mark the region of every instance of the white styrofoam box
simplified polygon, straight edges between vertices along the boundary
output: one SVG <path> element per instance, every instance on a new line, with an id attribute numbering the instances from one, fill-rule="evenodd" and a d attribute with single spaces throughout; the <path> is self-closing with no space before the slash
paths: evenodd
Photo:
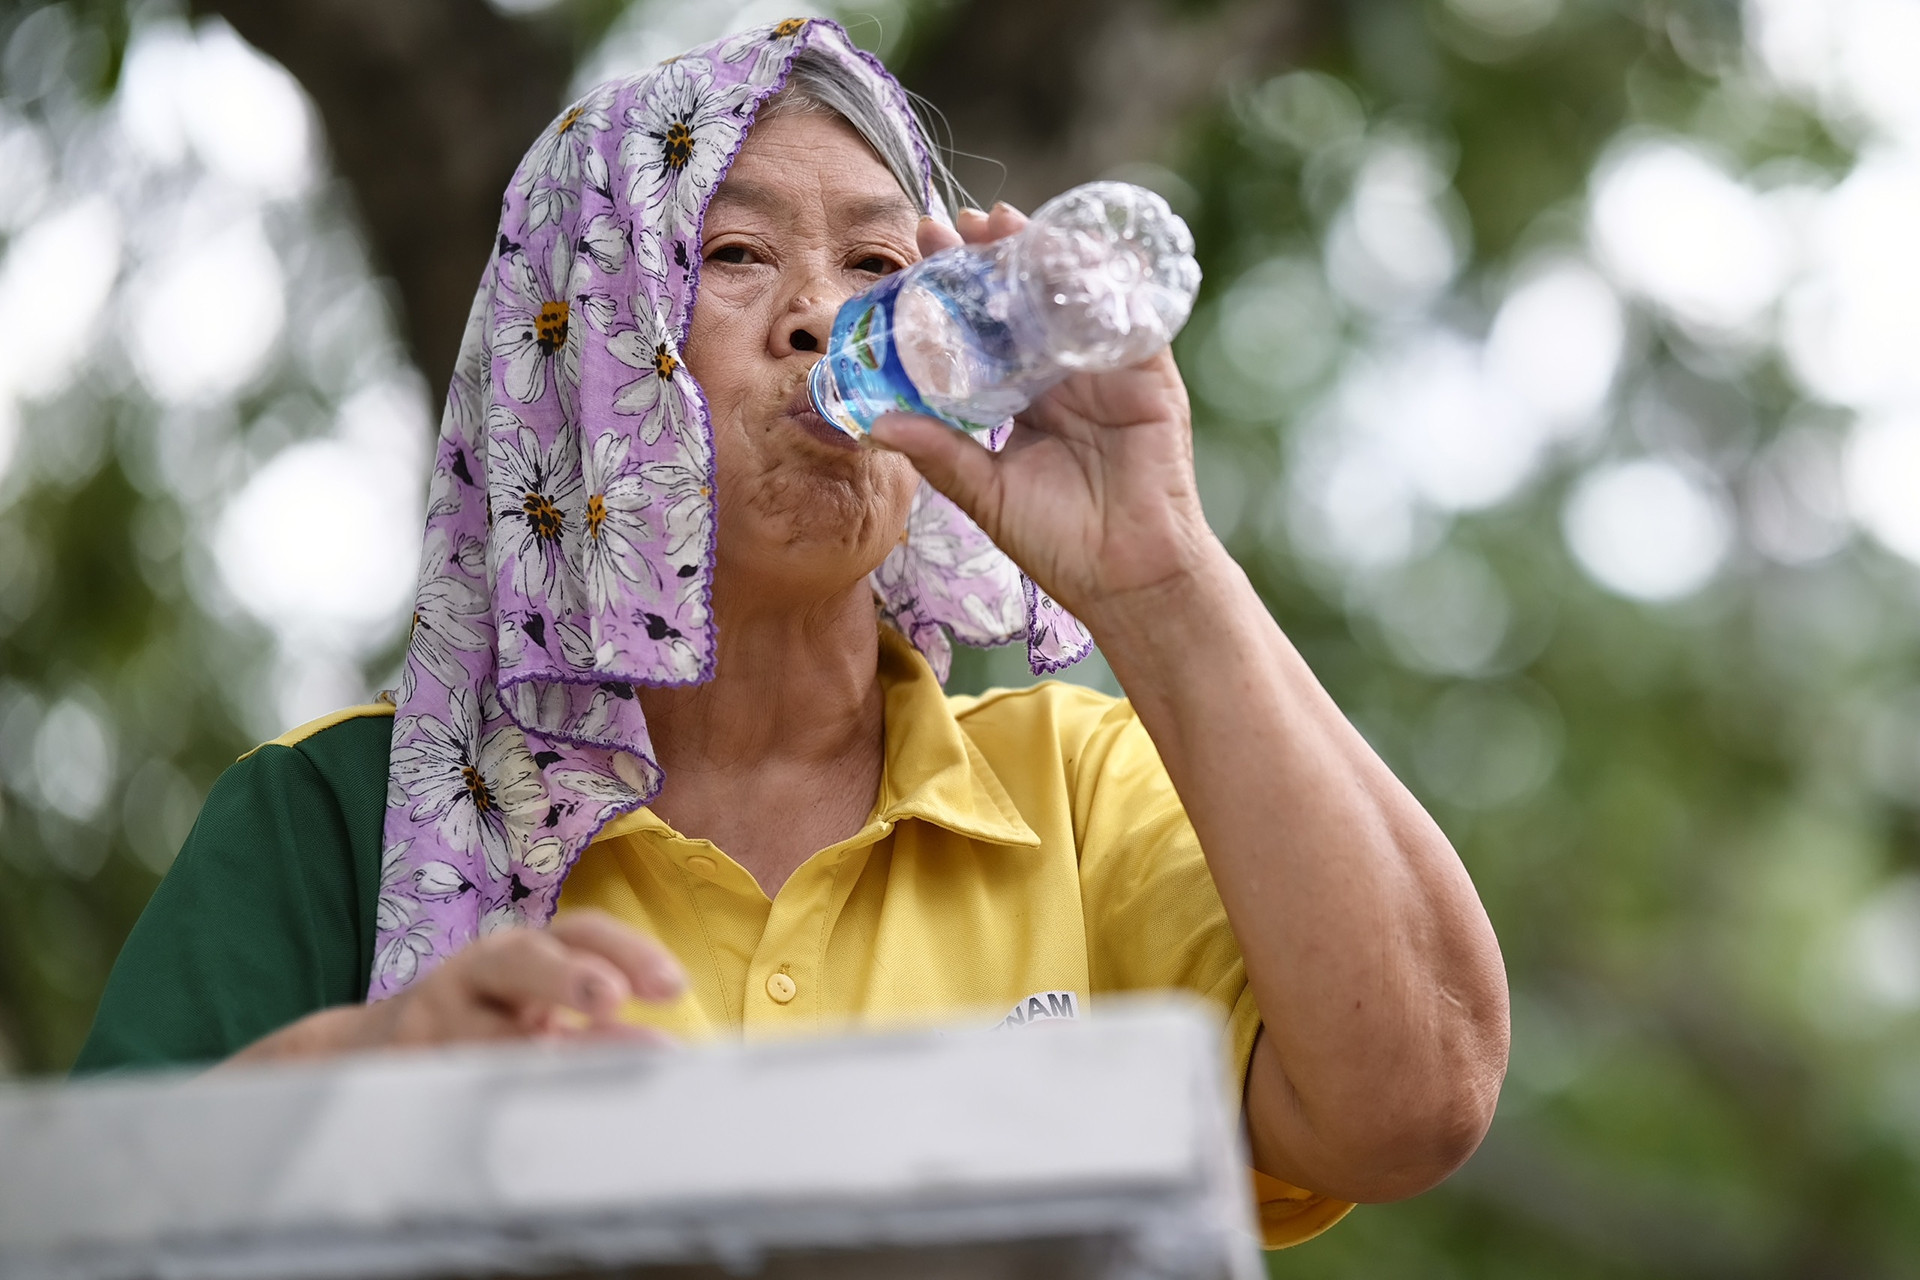
<path id="1" fill-rule="evenodd" d="M 314 1064 L 0 1089 L 0 1279 L 591 1274 L 706 1262 L 736 1274 L 793 1272 L 794 1259 L 842 1260 L 823 1274 L 929 1275 L 942 1254 L 982 1259 L 951 1274 L 1233 1278 L 1259 1275 L 1235 1111 L 1220 1061 L 1218 1020 L 1190 1001 L 1111 1005 L 1082 1021 L 1011 1030 L 933 1031 L 665 1050 L 532 1046 L 364 1056 Z"/>

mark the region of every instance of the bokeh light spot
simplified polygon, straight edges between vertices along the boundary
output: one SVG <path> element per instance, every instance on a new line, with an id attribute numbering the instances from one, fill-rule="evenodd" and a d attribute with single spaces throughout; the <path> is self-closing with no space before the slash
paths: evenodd
<path id="1" fill-rule="evenodd" d="M 1599 256 L 1621 282 L 1691 328 L 1712 336 L 1731 336 L 1756 325 L 1786 282 L 1791 262 L 1789 239 L 1768 206 L 1727 172 L 1725 165 L 1695 143 L 1643 138 L 1619 147 L 1602 161 L 1593 180 L 1591 236 Z"/>
<path id="2" fill-rule="evenodd" d="M 241 219 L 209 235 L 188 237 L 146 271 L 137 284 L 130 338 L 136 368 L 156 398 L 177 403 L 208 401 L 235 392 L 257 374 L 277 342 L 284 322 L 283 276 L 280 265 L 257 220 Z"/>
<path id="3" fill-rule="evenodd" d="M 1857 521 L 1881 543 L 1909 560 L 1920 562 L 1920 414 L 1861 421 L 1852 432 L 1845 454 L 1844 480 L 1847 503 Z"/>
<path id="4" fill-rule="evenodd" d="M 1617 295 L 1604 279 L 1582 262 L 1562 259 L 1539 265 L 1522 274 L 1496 314 L 1488 336 L 1486 352 L 1487 371 L 1538 416 L 1560 431 L 1591 424 L 1607 400 L 1623 355 L 1626 334 L 1624 313 Z"/>
<path id="5" fill-rule="evenodd" d="M 1436 299 L 1460 270 L 1464 253 L 1463 216 L 1443 174 L 1429 150 L 1408 140 L 1379 144 L 1359 169 L 1349 201 L 1336 218 L 1326 241 L 1327 275 L 1338 294 L 1367 314 L 1388 314 L 1418 310 Z"/>
<path id="6" fill-rule="evenodd" d="M 121 256 L 121 224 L 116 212 L 104 198 L 93 195 L 33 224 L 11 244 L 0 267 L 0 316 L 7 317 L 6 340 L 0 343 L 0 398 L 44 396 L 64 385 L 85 352 L 96 321 L 119 273 Z"/>
<path id="7" fill-rule="evenodd" d="M 1808 276 L 1789 296 L 1783 333 L 1785 353 L 1796 376 L 1810 391 L 1832 402 L 1862 407 L 1899 402 L 1920 403 L 1920 226 L 1920 167 L 1910 155 L 1877 154 L 1866 157 L 1840 185 L 1822 199 L 1809 227 Z"/>
<path id="8" fill-rule="evenodd" d="M 1649 602 L 1673 601 L 1698 591 L 1716 572 L 1728 549 L 1730 534 L 1727 517 L 1718 496 L 1676 466 L 1660 460 L 1646 458 L 1601 466 L 1583 477 L 1568 500 L 1562 519 L 1566 538 L 1578 563 L 1600 586 L 1626 597 Z"/>
<path id="9" fill-rule="evenodd" d="M 1443 675 L 1471 675 L 1485 670 L 1495 659 L 1508 632 L 1513 609 L 1498 578 L 1479 556 L 1450 547 L 1383 577 L 1370 591 L 1375 612 L 1397 659 L 1410 669 Z"/>
<path id="10" fill-rule="evenodd" d="M 190 148 L 208 170 L 234 184 L 269 197 L 295 195 L 310 183 L 314 167 L 311 115 L 303 89 L 283 68 L 241 40 L 225 23 L 215 19 L 191 31 L 176 24 L 162 23 L 142 28 L 129 47 L 118 96 L 120 128 L 141 152 L 160 163 L 178 163 Z"/>
<path id="11" fill-rule="evenodd" d="M 380 456 L 334 439 L 297 443 L 278 454 L 259 471 L 226 509 L 216 535 L 215 550 L 223 581 L 245 608 L 284 633 L 328 639 L 347 649 L 375 634 L 384 638 L 387 624 L 404 607 L 414 582 L 420 527 L 412 473 L 380 465 Z"/>
<path id="12" fill-rule="evenodd" d="M 114 745 L 109 726 L 97 712 L 78 699 L 68 698 L 56 703 L 41 720 L 33 741 L 33 776 L 38 796 L 49 808 L 77 821 L 90 821 L 103 807 L 113 785 Z"/>

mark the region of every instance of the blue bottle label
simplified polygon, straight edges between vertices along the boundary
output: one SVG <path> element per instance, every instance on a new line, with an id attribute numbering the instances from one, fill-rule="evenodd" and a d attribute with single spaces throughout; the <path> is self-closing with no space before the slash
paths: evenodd
<path id="1" fill-rule="evenodd" d="M 894 312 L 900 289 L 908 273 L 900 272 L 886 278 L 869 291 L 845 302 L 836 315 L 825 356 L 842 399 L 842 407 L 863 434 L 882 413 L 901 411 L 932 417 L 960 430 L 975 431 L 982 427 L 936 410 L 924 401 L 902 364 L 894 340 Z"/>
<path id="2" fill-rule="evenodd" d="M 842 407 L 863 433 L 880 414 L 897 410 L 939 417 L 924 403 L 903 367 L 892 339 L 894 310 L 903 274 L 896 273 L 871 290 L 845 303 L 835 317 L 826 358 L 842 398 Z"/>

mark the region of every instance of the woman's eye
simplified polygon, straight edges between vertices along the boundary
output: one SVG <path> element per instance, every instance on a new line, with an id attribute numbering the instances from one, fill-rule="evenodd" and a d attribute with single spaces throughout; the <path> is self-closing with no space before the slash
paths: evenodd
<path id="1" fill-rule="evenodd" d="M 709 261 L 738 265 L 748 264 L 752 257 L 752 251 L 744 245 L 727 245 L 714 249 L 708 256 Z"/>
<path id="2" fill-rule="evenodd" d="M 890 259 L 875 255 L 861 259 L 853 264 L 853 270 L 879 275 L 888 274 L 897 269 L 897 265 Z"/>

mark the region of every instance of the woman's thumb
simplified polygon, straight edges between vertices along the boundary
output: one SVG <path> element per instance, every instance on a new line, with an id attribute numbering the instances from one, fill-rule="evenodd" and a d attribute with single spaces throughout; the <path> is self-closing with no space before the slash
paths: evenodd
<path id="1" fill-rule="evenodd" d="M 970 437 L 934 419 L 906 413 L 888 413 L 875 420 L 870 429 L 873 441 L 908 456 L 923 477 L 977 522 L 982 518 L 981 508 L 994 478 L 995 455 Z"/>

